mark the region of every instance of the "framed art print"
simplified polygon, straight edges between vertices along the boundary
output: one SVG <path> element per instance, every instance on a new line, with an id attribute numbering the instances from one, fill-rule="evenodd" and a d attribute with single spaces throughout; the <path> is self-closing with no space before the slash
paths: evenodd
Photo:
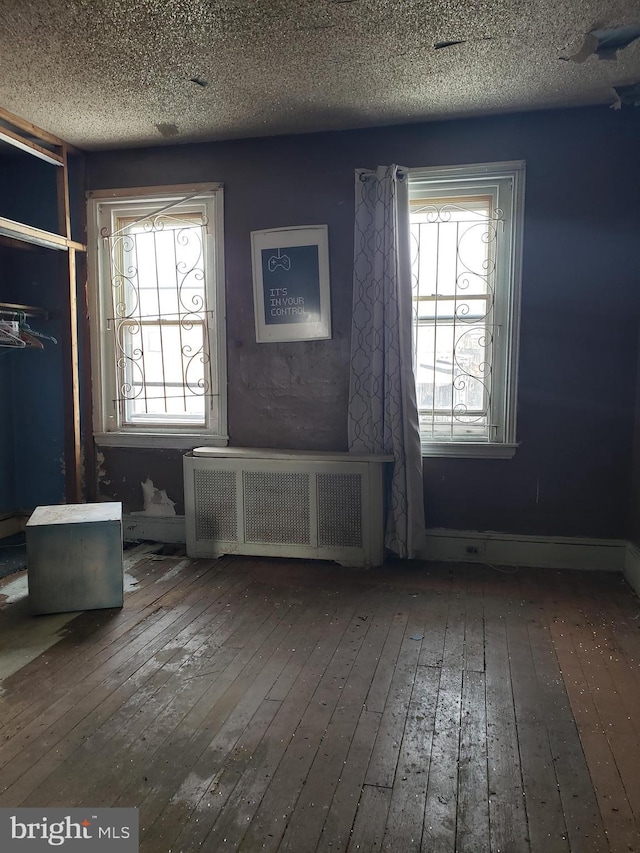
<path id="1" fill-rule="evenodd" d="M 261 342 L 274 342 L 331 339 L 329 266 L 328 257 L 328 229 L 326 225 L 271 229 L 252 232 L 251 237 L 256 341 Z"/>

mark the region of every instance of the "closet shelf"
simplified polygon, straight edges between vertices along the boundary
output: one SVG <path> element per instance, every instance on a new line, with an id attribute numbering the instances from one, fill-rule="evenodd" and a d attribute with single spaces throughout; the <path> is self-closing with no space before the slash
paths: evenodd
<path id="1" fill-rule="evenodd" d="M 86 246 L 71 240 L 61 235 L 8 219 L 4 217 L 0 217 L 0 234 L 9 238 L 53 249 L 65 251 L 70 248 L 82 251 L 86 251 Z"/>

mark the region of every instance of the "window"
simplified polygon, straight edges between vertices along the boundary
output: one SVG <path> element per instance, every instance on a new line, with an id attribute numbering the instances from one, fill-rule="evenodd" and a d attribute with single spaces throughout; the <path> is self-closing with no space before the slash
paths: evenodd
<path id="1" fill-rule="evenodd" d="M 524 163 L 502 163 L 474 166 L 409 170 L 410 226 L 414 324 L 414 363 L 423 455 L 478 456 L 511 456 L 515 451 L 515 429 Z"/>
<path id="2" fill-rule="evenodd" d="M 197 442 L 226 444 L 226 383 L 224 329 L 224 287 L 222 215 L 222 188 L 218 185 L 199 188 L 167 187 L 150 195 L 95 193 L 90 197 L 90 246 L 94 253 L 92 303 L 95 430 L 98 443 L 188 446 Z"/>

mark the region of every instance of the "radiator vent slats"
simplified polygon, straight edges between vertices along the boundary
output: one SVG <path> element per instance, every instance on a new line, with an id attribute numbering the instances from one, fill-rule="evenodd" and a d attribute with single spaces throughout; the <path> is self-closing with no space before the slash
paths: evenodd
<path id="1" fill-rule="evenodd" d="M 243 482 L 245 517 L 245 538 L 246 542 L 269 544 L 273 543 L 307 545 L 311 544 L 310 533 L 310 475 L 306 473 L 291 473 L 244 471 Z"/>
<path id="2" fill-rule="evenodd" d="M 361 490 L 362 476 L 357 474 L 318 473 L 317 478 L 318 512 L 318 543 L 320 547 L 350 547 L 361 548 L 363 544 L 362 533 L 362 497 Z"/>
<path id="3" fill-rule="evenodd" d="M 216 540 L 234 542 L 238 542 L 237 517 L 236 482 L 235 472 L 223 471 L 200 470 L 196 469 L 194 473 L 194 486 L 196 511 L 195 516 L 195 528 L 196 540 Z"/>

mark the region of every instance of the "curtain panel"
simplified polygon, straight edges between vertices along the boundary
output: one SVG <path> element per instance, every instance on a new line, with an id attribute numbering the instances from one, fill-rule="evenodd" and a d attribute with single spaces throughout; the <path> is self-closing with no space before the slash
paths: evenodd
<path id="1" fill-rule="evenodd" d="M 356 170 L 355 182 L 354 274 L 348 426 L 349 446 L 350 451 L 394 455 L 393 474 L 388 492 L 385 531 L 385 546 L 399 557 L 418 557 L 425 541 L 422 465 L 415 382 L 412 360 L 412 306 L 408 185 L 405 170 L 398 166 L 379 166 L 376 171 Z"/>

